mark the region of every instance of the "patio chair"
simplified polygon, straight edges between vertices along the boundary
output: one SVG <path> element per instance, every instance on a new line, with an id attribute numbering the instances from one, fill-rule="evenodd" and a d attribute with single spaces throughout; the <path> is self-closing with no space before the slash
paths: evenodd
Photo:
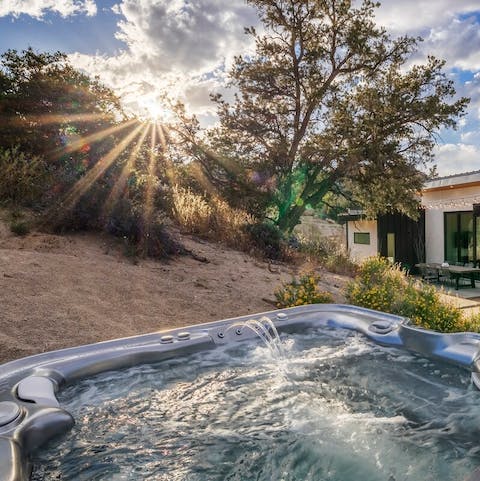
<path id="1" fill-rule="evenodd" d="M 428 266 L 428 264 L 419 264 L 418 266 L 422 280 L 426 282 L 438 282 L 438 271 Z"/>
<path id="2" fill-rule="evenodd" d="M 448 269 L 449 268 L 444 267 L 440 267 L 438 273 L 438 279 L 439 283 L 448 285 L 449 284 L 454 283 L 454 279 L 452 278 L 451 274 Z"/>

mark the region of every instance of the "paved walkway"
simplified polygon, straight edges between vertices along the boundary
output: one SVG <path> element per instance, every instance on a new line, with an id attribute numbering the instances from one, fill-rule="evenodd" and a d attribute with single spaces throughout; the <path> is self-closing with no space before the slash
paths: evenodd
<path id="1" fill-rule="evenodd" d="M 475 288 L 461 288 L 457 290 L 452 287 L 441 286 L 439 289 L 444 300 L 456 306 L 461 309 L 464 309 L 468 313 L 474 314 L 480 313 L 480 282 L 477 280 Z"/>

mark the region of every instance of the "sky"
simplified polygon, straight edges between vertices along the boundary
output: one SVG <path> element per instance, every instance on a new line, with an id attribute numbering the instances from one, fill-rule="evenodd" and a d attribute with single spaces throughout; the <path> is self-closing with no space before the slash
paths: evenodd
<path id="1" fill-rule="evenodd" d="M 226 73 L 235 55 L 251 52 L 253 47 L 250 38 L 244 34 L 244 27 L 258 25 L 257 13 L 242 0 L 0 0 L 0 53 L 10 48 L 21 50 L 30 46 L 39 51 L 61 51 L 67 53 L 73 65 L 93 75 L 97 75 L 121 97 L 126 107 L 141 115 L 161 115 L 161 94 L 166 91 L 184 101 L 189 111 L 196 114 L 205 126 L 215 121 L 215 108 L 208 97 L 210 92 L 222 92 L 228 100 L 229 91 L 225 89 Z M 444 130 L 439 133 L 438 144 L 434 152 L 439 175 L 448 175 L 480 169 L 480 0 L 384 0 L 376 14 L 378 23 L 384 26 L 393 37 L 403 35 L 419 36 L 423 38 L 415 60 L 420 61 L 429 53 L 446 60 L 445 72 L 455 83 L 458 96 L 471 97 L 467 114 L 460 122 L 457 130 Z"/>

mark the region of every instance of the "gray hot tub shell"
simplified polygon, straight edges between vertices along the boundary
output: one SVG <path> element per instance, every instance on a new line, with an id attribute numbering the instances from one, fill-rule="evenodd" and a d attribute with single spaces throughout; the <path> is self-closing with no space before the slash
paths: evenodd
<path id="1" fill-rule="evenodd" d="M 412 327 L 405 318 L 348 305 L 325 304 L 304 306 L 229 319 L 185 328 L 88 345 L 41 354 L 10 362 L 0 366 L 0 481 L 15 481 L 28 480 L 30 475 L 29 455 L 52 437 L 70 430 L 74 423 L 73 417 L 58 404 L 55 393 L 64 385 L 101 372 L 154 362 L 197 351 L 212 349 L 219 345 L 241 341 L 257 336 L 252 330 L 239 328 L 229 329 L 232 325 L 252 319 L 261 320 L 265 316 L 272 320 L 279 332 L 292 332 L 314 327 L 328 326 L 357 330 L 379 344 L 407 349 L 430 357 L 442 359 L 471 371 L 473 382 L 480 387 L 480 335 L 473 333 L 443 334 Z M 480 475 L 474 473 L 470 480 L 480 480 Z"/>

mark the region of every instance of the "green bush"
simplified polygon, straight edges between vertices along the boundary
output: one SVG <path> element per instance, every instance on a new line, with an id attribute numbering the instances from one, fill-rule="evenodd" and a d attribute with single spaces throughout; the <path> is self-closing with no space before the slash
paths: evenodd
<path id="1" fill-rule="evenodd" d="M 313 273 L 305 273 L 298 280 L 294 279 L 290 282 L 284 284 L 274 292 L 277 302 L 276 304 L 278 308 L 292 307 L 307 304 L 326 303 L 333 303 L 333 296 L 328 292 L 320 290 L 318 286 L 321 277 Z"/>
<path id="2" fill-rule="evenodd" d="M 147 219 L 143 211 L 135 203 L 128 199 L 123 198 L 118 201 L 105 219 L 104 229 L 109 233 L 117 237 L 123 238 L 125 243 L 125 254 L 129 257 L 148 257 L 160 259 L 169 257 L 173 255 L 186 253 L 184 247 L 177 241 L 172 236 L 167 230 L 162 218 L 157 214 L 153 215 L 151 219 Z"/>
<path id="3" fill-rule="evenodd" d="M 44 196 L 50 187 L 52 178 L 46 163 L 41 157 L 26 154 L 20 151 L 17 146 L 11 149 L 0 149 L 0 200 L 7 200 L 19 205 L 24 205 L 31 206 L 42 202 Z"/>
<path id="4" fill-rule="evenodd" d="M 376 257 L 365 260 L 360 266 L 357 277 L 347 285 L 345 294 L 348 302 L 355 305 L 408 317 L 415 324 L 421 327 L 444 332 L 464 331 L 467 325 L 459 309 L 442 301 L 434 286 L 428 285 L 409 276 L 397 264 L 391 265 L 387 259 Z"/>
<path id="5" fill-rule="evenodd" d="M 282 233 L 273 223 L 265 222 L 259 222 L 255 223 L 245 225 L 246 232 L 247 232 L 254 247 L 262 252 L 268 259 L 279 260 L 287 258 L 287 246 Z"/>
<path id="6" fill-rule="evenodd" d="M 465 324 L 463 321 L 461 311 L 454 306 L 441 301 L 437 291 L 434 286 L 410 279 L 404 294 L 404 299 L 400 301 L 398 310 L 400 314 L 411 319 L 413 323 L 421 327 L 442 332 L 453 332 L 465 330 Z"/>
<path id="7" fill-rule="evenodd" d="M 26 221 L 22 220 L 13 220 L 10 224 L 10 231 L 15 234 L 19 236 L 23 236 L 28 234 L 30 231 L 30 226 Z"/>
<path id="8" fill-rule="evenodd" d="M 46 213 L 46 224 L 56 233 L 75 232 L 101 228 L 101 221 L 100 217 L 105 196 L 95 183 L 87 193 L 82 196 L 70 206 L 66 206 L 59 204 L 51 207 Z"/>

